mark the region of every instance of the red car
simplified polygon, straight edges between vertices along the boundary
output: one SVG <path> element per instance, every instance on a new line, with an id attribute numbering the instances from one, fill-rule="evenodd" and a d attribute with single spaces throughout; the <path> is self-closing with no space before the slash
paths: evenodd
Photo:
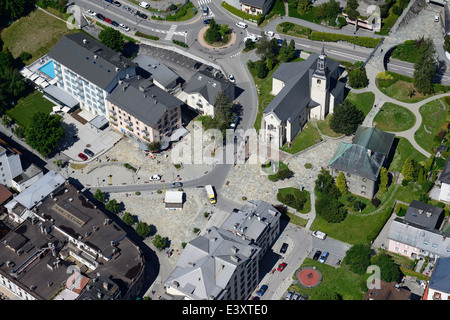
<path id="1" fill-rule="evenodd" d="M 108 18 L 107 19 L 106 17 L 105 22 L 110 23 L 112 23 L 112 20 Z"/>
<path id="2" fill-rule="evenodd" d="M 281 272 L 282 270 L 283 272 L 284 268 L 288 265 L 284 262 L 280 264 L 279 265 L 277 269 L 277 270 Z"/>
<path id="3" fill-rule="evenodd" d="M 85 161 L 89 158 L 85 155 L 86 154 L 81 153 L 80 154 L 79 152 L 78 157 Z"/>

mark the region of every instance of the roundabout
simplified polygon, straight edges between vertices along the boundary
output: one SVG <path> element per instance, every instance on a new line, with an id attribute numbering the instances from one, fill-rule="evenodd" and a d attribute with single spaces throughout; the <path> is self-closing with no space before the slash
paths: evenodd
<path id="1" fill-rule="evenodd" d="M 303 267 L 298 271 L 297 276 L 298 282 L 302 287 L 309 288 L 317 287 L 321 282 L 322 278 L 322 275 L 318 269 L 314 267 Z"/>
<path id="2" fill-rule="evenodd" d="M 230 32 L 230 37 L 229 41 L 221 46 L 215 45 L 211 45 L 206 42 L 204 38 L 204 37 L 206 30 L 210 27 L 206 26 L 199 31 L 197 39 L 198 39 L 199 44 L 203 47 L 210 49 L 218 49 L 230 47 L 236 42 L 236 36 L 235 32 Z"/>

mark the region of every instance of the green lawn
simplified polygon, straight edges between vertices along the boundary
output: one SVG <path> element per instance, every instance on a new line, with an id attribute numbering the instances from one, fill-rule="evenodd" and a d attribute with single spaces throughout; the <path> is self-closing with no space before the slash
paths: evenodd
<path id="1" fill-rule="evenodd" d="M 46 113 L 50 113 L 52 110 L 52 108 L 55 104 L 44 98 L 42 93 L 35 91 L 26 97 L 19 100 L 14 108 L 6 112 L 16 123 L 25 128 L 29 125 L 34 114 L 40 111 Z"/>
<path id="2" fill-rule="evenodd" d="M 49 51 L 63 35 L 66 35 L 71 33 L 80 32 L 80 30 L 67 28 L 66 23 L 51 16 L 40 10 L 36 9 L 27 16 L 21 18 L 13 23 L 2 31 L 1 38 L 4 44 L 11 52 L 15 59 L 23 52 L 29 52 L 33 58 L 26 62 L 28 64 L 44 55 L 48 53 Z"/>
<path id="3" fill-rule="evenodd" d="M 416 40 L 408 40 L 401 44 L 398 47 L 392 51 L 391 57 L 397 59 L 404 61 L 410 62 L 411 63 L 415 63 L 417 60 L 418 48 L 416 44 Z"/>
<path id="4" fill-rule="evenodd" d="M 350 92 L 349 92 L 346 98 L 346 100 L 348 100 L 354 103 L 358 109 L 364 112 L 364 115 L 367 115 L 373 107 L 374 103 L 375 97 L 374 93 L 370 92 L 366 92 L 358 94 Z"/>
<path id="5" fill-rule="evenodd" d="M 300 197 L 300 193 L 304 194 L 306 198 L 306 202 L 303 207 L 299 212 L 302 213 L 309 213 L 311 210 L 311 200 L 309 191 L 306 190 L 302 191 L 299 189 L 291 187 L 287 187 L 289 188 L 282 188 L 278 190 L 277 199 L 278 197 L 278 193 L 281 197 L 285 197 L 288 194 L 293 194 L 296 198 Z"/>
<path id="6" fill-rule="evenodd" d="M 321 139 L 321 136 L 318 130 L 312 124 L 308 122 L 302 130 L 294 139 L 289 149 L 286 145 L 279 149 L 292 154 L 296 154 L 296 153 L 314 145 L 317 140 Z"/>
<path id="7" fill-rule="evenodd" d="M 419 110 L 422 116 L 422 123 L 419 129 L 415 134 L 415 140 L 421 147 L 430 152 L 433 152 L 433 148 L 434 148 L 440 144 L 434 141 L 435 136 L 442 130 L 443 130 L 442 126 L 448 122 L 447 116 L 450 108 L 444 103 L 445 107 L 441 103 L 441 99 L 437 99 L 429 102 L 422 106 L 421 106 Z"/>
<path id="8" fill-rule="evenodd" d="M 393 159 L 390 164 L 389 171 L 396 171 L 401 172 L 403 164 L 408 157 L 410 157 L 417 163 L 421 162 L 426 161 L 426 157 L 420 152 L 416 150 L 408 140 L 402 137 L 394 138 L 398 142 L 397 144 L 395 153 Z"/>
<path id="9" fill-rule="evenodd" d="M 323 120 L 317 121 L 317 126 L 321 133 L 324 135 L 331 137 L 339 137 L 343 135 L 344 134 L 334 132 L 330 127 L 330 122 L 333 115 L 332 114 L 328 114 L 325 120 Z"/>
<path id="10" fill-rule="evenodd" d="M 382 105 L 382 109 L 378 112 L 373 121 L 376 122 L 378 128 L 385 131 L 394 132 L 399 132 L 407 130 L 414 126 L 416 119 L 415 115 L 411 111 L 404 107 L 388 102 Z"/>
<path id="11" fill-rule="evenodd" d="M 312 266 L 316 267 L 322 275 L 322 281 L 317 287 L 311 288 L 305 288 L 296 283 L 288 289 L 308 295 L 308 300 L 318 300 L 317 296 L 319 292 L 335 292 L 344 300 L 362 300 L 367 289 L 366 284 L 366 280 L 369 276 L 369 274 L 358 275 L 350 271 L 348 267 L 343 265 L 338 268 L 325 264 L 323 264 L 310 258 L 306 258 L 301 266 L 298 267 Z"/>

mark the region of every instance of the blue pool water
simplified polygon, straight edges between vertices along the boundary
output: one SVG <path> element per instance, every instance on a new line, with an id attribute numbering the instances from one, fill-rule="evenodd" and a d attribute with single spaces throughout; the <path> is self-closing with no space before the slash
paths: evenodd
<path id="1" fill-rule="evenodd" d="M 55 72 L 54 67 L 53 60 L 38 69 L 53 79 L 54 77 L 55 79 Z"/>

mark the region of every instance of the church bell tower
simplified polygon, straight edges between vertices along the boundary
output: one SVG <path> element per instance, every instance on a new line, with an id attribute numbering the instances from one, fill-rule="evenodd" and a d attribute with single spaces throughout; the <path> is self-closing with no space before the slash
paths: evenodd
<path id="1" fill-rule="evenodd" d="M 327 61 L 327 57 L 324 50 L 324 45 L 322 45 L 321 53 L 319 55 L 317 59 L 317 63 L 316 68 L 312 74 L 311 83 L 311 99 L 320 105 L 310 110 L 310 118 L 321 120 L 325 120 L 325 118 L 329 111 L 329 89 L 328 72 L 326 63 Z"/>

